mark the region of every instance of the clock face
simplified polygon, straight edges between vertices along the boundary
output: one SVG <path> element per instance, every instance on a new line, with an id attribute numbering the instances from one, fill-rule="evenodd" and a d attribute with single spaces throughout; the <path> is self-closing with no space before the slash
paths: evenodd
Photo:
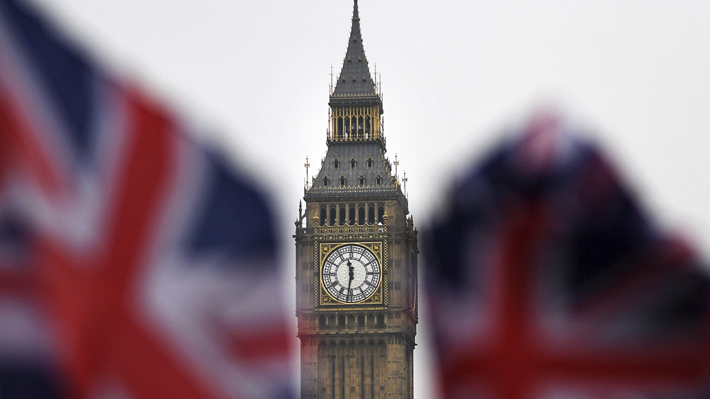
<path id="1" fill-rule="evenodd" d="M 381 271 L 379 263 L 375 255 L 368 249 L 360 245 L 346 244 L 332 251 L 327 257 L 323 264 L 322 271 L 322 278 L 324 287 L 333 298 L 339 301 L 347 303 L 355 303 L 363 301 L 374 293 L 379 284 L 381 276 Z"/>

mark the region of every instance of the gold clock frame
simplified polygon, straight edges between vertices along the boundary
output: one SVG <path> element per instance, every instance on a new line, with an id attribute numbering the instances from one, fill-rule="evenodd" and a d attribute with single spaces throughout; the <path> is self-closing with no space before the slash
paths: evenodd
<path id="1" fill-rule="evenodd" d="M 349 309 L 356 308 L 364 308 L 381 307 L 387 304 L 388 300 L 387 290 L 382 287 L 387 287 L 388 275 L 386 253 L 386 241 L 342 241 L 338 242 L 320 242 L 316 243 L 318 258 L 316 273 L 319 285 L 318 296 L 315 301 L 319 306 L 331 309 L 334 307 L 345 307 Z M 381 277 L 377 287 L 373 293 L 366 299 L 360 302 L 354 303 L 349 303 L 340 301 L 332 297 L 325 288 L 321 272 L 323 268 L 323 264 L 327 258 L 331 253 L 344 245 L 358 245 L 366 248 L 374 254 L 380 265 Z"/>

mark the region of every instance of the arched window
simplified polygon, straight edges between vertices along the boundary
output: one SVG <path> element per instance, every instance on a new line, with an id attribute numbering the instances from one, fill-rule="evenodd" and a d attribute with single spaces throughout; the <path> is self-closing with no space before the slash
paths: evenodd
<path id="1" fill-rule="evenodd" d="M 325 206 L 322 206 L 320 210 L 320 226 L 325 226 L 327 221 L 327 210 Z"/>
<path id="2" fill-rule="evenodd" d="M 365 134 L 366 138 L 371 138 L 370 136 L 371 132 L 370 123 L 370 118 L 368 115 L 365 119 Z"/>
<path id="3" fill-rule="evenodd" d="M 384 317 L 384 315 L 380 314 L 378 315 L 377 316 L 377 327 L 380 328 L 384 328 L 385 324 Z"/>
<path id="4" fill-rule="evenodd" d="M 364 205 L 360 205 L 358 209 L 358 223 L 359 225 L 363 225 L 365 224 L 366 216 L 366 212 L 365 207 Z"/>
<path id="5" fill-rule="evenodd" d="M 337 133 L 337 138 L 341 140 L 343 139 L 343 118 L 341 117 L 338 118 Z"/>
<path id="6" fill-rule="evenodd" d="M 360 327 L 364 327 L 365 323 L 365 317 L 363 315 L 359 315 L 357 321 L 358 319 L 358 326 Z"/>
<path id="7" fill-rule="evenodd" d="M 339 210 L 339 225 L 343 226 L 346 222 L 346 210 L 345 206 L 341 206 Z"/>
<path id="8" fill-rule="evenodd" d="M 373 158 L 368 158 L 367 162 L 367 166 L 368 168 L 372 168 L 374 164 L 373 160 L 371 159 Z"/>
<path id="9" fill-rule="evenodd" d="M 357 130 L 357 119 L 358 118 L 355 117 L 351 118 L 351 128 L 352 138 L 355 138 Z M 360 138 L 359 135 L 357 136 L 358 140 Z"/>
<path id="10" fill-rule="evenodd" d="M 339 160 L 336 159 L 334 162 L 334 169 L 339 169 L 340 164 Z"/>
<path id="11" fill-rule="evenodd" d="M 346 181 L 346 179 L 342 176 L 341 175 L 340 181 L 340 185 L 341 187 L 345 187 Z"/>
<path id="12" fill-rule="evenodd" d="M 378 175 L 376 178 L 376 185 L 380 186 L 382 182 L 382 180 L 380 176 Z"/>
<path id="13" fill-rule="evenodd" d="M 356 220 L 356 216 L 355 209 L 354 205 L 350 205 L 349 209 L 348 222 L 350 225 L 354 225 Z"/>
<path id="14" fill-rule="evenodd" d="M 329 226 L 334 226 L 336 223 L 336 211 L 335 207 L 331 207 L 330 210 Z"/>
<path id="15" fill-rule="evenodd" d="M 362 139 L 364 138 L 363 131 L 364 125 L 364 121 L 362 116 L 361 115 L 358 119 L 358 139 Z"/>
<path id="16" fill-rule="evenodd" d="M 326 320 L 325 316 L 320 316 L 319 319 L 319 328 L 321 329 L 325 329 L 326 327 Z"/>
<path id="17" fill-rule="evenodd" d="M 348 139 L 350 136 L 350 125 L 349 118 L 347 117 L 345 117 L 344 126 L 345 124 L 345 139 Z"/>
<path id="18" fill-rule="evenodd" d="M 374 224 L 375 222 L 375 210 L 373 205 L 370 205 L 368 208 L 368 224 Z"/>
<path id="19" fill-rule="evenodd" d="M 328 327 L 333 328 L 335 325 L 335 316 L 332 315 L 328 317 L 328 324 L 327 322 Z"/>
<path id="20" fill-rule="evenodd" d="M 359 186 L 362 187 L 365 185 L 365 178 L 361 175 L 359 178 Z"/>
<path id="21" fill-rule="evenodd" d="M 339 329 L 341 329 L 345 327 L 345 317 L 342 315 L 341 314 L 338 318 L 338 325 Z"/>
<path id="22" fill-rule="evenodd" d="M 326 188 L 329 184 L 329 179 L 326 177 L 325 176 L 323 180 L 323 184 Z"/>
<path id="23" fill-rule="evenodd" d="M 355 169 L 357 165 L 357 163 L 355 159 L 353 159 L 355 158 L 351 159 L 350 164 L 351 169 Z"/>
<path id="24" fill-rule="evenodd" d="M 354 327 L 355 325 L 355 319 L 353 315 L 349 315 L 348 318 L 348 326 L 350 327 Z"/>
<path id="25" fill-rule="evenodd" d="M 368 326 L 374 326 L 374 316 L 370 314 L 367 318 L 367 322 Z"/>
<path id="26" fill-rule="evenodd" d="M 378 211 L 377 215 L 378 223 L 383 224 L 384 222 L 384 217 L 385 209 L 383 205 L 381 204 L 379 205 L 378 206 Z"/>

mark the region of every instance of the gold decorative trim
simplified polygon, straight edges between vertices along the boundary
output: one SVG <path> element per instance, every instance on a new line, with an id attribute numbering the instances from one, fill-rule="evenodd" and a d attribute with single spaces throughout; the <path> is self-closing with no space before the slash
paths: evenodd
<path id="1" fill-rule="evenodd" d="M 314 268 L 312 294 L 313 292 L 313 306 L 316 307 L 319 301 L 319 290 L 315 288 L 319 286 L 320 273 L 319 272 L 318 249 L 318 245 L 317 240 L 313 246 L 313 258 L 312 264 Z"/>
<path id="2" fill-rule="evenodd" d="M 387 226 L 376 226 L 357 226 L 335 227 L 314 227 L 314 234 L 341 234 L 364 233 L 387 233 Z"/>

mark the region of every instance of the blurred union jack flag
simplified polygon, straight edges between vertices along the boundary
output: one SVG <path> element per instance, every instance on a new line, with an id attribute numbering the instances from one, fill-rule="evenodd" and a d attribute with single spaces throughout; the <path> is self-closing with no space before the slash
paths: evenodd
<path id="1" fill-rule="evenodd" d="M 241 175 L 232 171 L 222 159 L 192 142 L 175 116 L 133 86 L 107 75 L 26 4 L 0 0 L 0 397 L 222 398 L 276 398 L 290 396 L 288 334 L 282 307 L 272 218 L 265 198 Z"/>
<path id="2" fill-rule="evenodd" d="M 566 134 L 568 129 L 558 116 L 543 113 L 534 117 L 523 133 L 493 151 L 456 185 L 440 218 L 426 234 L 425 254 L 427 258 L 429 294 L 443 391 L 446 398 L 710 398 L 710 283 L 696 255 L 682 241 L 659 232 L 599 150 L 587 141 Z"/>

